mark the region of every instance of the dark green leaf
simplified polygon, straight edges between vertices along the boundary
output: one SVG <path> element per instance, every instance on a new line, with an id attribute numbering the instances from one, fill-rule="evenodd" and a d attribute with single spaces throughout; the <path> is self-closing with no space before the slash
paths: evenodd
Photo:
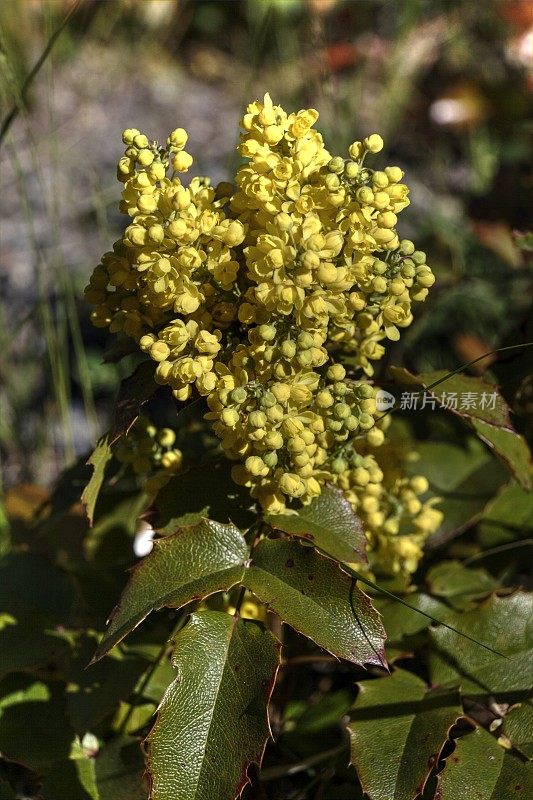
<path id="1" fill-rule="evenodd" d="M 105 744 L 99 751 L 95 760 L 97 781 L 100 800 L 146 800 L 149 791 L 144 776 L 144 764 L 138 740 L 126 736 L 113 739 Z"/>
<path id="2" fill-rule="evenodd" d="M 444 598 L 455 607 L 461 608 L 468 604 L 468 602 L 485 596 L 498 587 L 498 582 L 493 579 L 491 575 L 481 568 L 469 568 L 464 566 L 458 561 L 443 561 L 430 569 L 426 577 L 426 583 L 429 594 Z"/>
<path id="3" fill-rule="evenodd" d="M 0 689 L 2 696 L 0 700 L 0 751 L 5 758 L 16 761 L 40 773 L 53 762 L 69 758 L 72 744 L 75 738 L 74 733 L 68 722 L 65 711 L 65 700 L 61 686 L 51 686 L 19 676 L 13 676 L 13 680 L 3 679 Z"/>
<path id="4" fill-rule="evenodd" d="M 366 541 L 361 522 L 344 496 L 343 492 L 328 485 L 312 503 L 299 509 L 296 514 L 270 515 L 265 518 L 272 526 L 290 534 L 301 537 L 312 543 L 327 555 L 339 561 L 368 563 L 365 547 Z"/>
<path id="5" fill-rule="evenodd" d="M 412 636 L 427 628 L 431 624 L 431 620 L 421 614 L 410 612 L 401 604 L 394 600 L 377 595 L 373 599 L 374 604 L 382 616 L 388 642 L 400 642 L 405 636 Z M 409 605 L 426 613 L 437 619 L 441 619 L 449 612 L 449 608 L 445 603 L 427 594 L 419 592 L 415 592 L 404 596 Z"/>
<path id="6" fill-rule="evenodd" d="M 509 469 L 521 486 L 527 490 L 531 490 L 531 454 L 524 438 L 514 430 L 488 424 L 482 420 L 475 419 L 471 422 L 478 435 L 502 461 Z"/>
<path id="7" fill-rule="evenodd" d="M 483 547 L 493 547 L 519 540 L 524 537 L 533 536 L 533 493 L 524 491 L 517 483 L 513 482 L 503 487 L 493 500 L 486 506 L 482 519 L 478 526 L 478 539 Z"/>
<path id="8" fill-rule="evenodd" d="M 334 562 L 319 555 L 314 549 L 286 539 L 271 540 L 265 539 L 254 549 L 252 565 L 245 575 L 243 582 L 260 600 L 270 606 L 283 620 L 322 647 L 337 656 L 358 664 L 369 663 L 383 665 L 385 632 L 378 614 L 369 599 Z"/>
<path id="9" fill-rule="evenodd" d="M 41 667 L 46 667 L 47 671 L 56 670 L 60 660 L 64 659 L 69 650 L 69 646 L 66 640 L 61 635 L 37 630 L 33 616 L 26 623 L 12 624 L 6 624 L 0 631 L 0 651 L 2 655 L 0 662 L 0 679 L 10 672 L 21 670 L 31 670 Z"/>
<path id="10" fill-rule="evenodd" d="M 247 773 L 250 763 L 260 764 L 269 732 L 267 707 L 279 662 L 279 645 L 271 634 L 258 625 L 221 612 L 207 611 L 191 615 L 191 622 L 177 635 L 174 659 L 179 675 L 167 691 L 159 709 L 157 721 L 148 738 L 149 752 L 148 761 L 152 782 L 151 800 L 203 800 L 230 800 L 238 796 L 248 781 Z"/>
<path id="11" fill-rule="evenodd" d="M 533 760 L 533 703 L 531 697 L 524 702 L 516 705 L 510 708 L 505 716 L 503 730 L 505 735 L 512 745 L 516 749 L 529 759 Z"/>
<path id="12" fill-rule="evenodd" d="M 455 752 L 447 759 L 445 768 L 439 777 L 439 800 L 460 800 L 468 798 L 479 800 L 529 800 L 533 795 L 533 771 L 529 764 L 523 762 L 518 757 L 501 747 L 493 736 L 481 728 L 477 728 L 474 732 L 461 737 L 457 742 Z"/>
<path id="13" fill-rule="evenodd" d="M 195 524 L 205 517 L 224 523 L 232 522 L 243 529 L 250 527 L 258 516 L 251 511 L 253 503 L 247 489 L 236 485 L 231 478 L 231 466 L 227 459 L 223 461 L 214 461 L 188 471 L 171 479 L 167 485 L 159 492 L 155 501 L 155 505 L 159 512 L 157 526 L 158 530 L 171 531 L 179 526 Z"/>
<path id="14" fill-rule="evenodd" d="M 392 375 L 401 383 L 418 386 L 433 394 L 439 404 L 446 409 L 446 400 L 444 394 L 449 398 L 450 393 L 455 393 L 457 397 L 456 409 L 448 406 L 447 410 L 465 421 L 504 463 L 509 468 L 523 488 L 527 489 L 531 487 L 530 469 L 531 455 L 525 439 L 513 429 L 510 419 L 509 408 L 495 385 L 487 383 L 480 378 L 471 377 L 459 373 L 450 375 L 444 371 L 440 371 L 415 375 L 403 368 L 391 367 Z M 462 402 L 463 397 L 469 393 L 474 399 L 473 403 Z M 491 401 L 491 397 L 495 398 L 494 409 Z"/>
<path id="15" fill-rule="evenodd" d="M 407 671 L 397 670 L 388 677 L 361 683 L 349 728 L 352 744 L 352 761 L 355 765 L 364 790 L 372 800 L 412 800 L 422 789 L 453 724 L 462 713 L 458 690 L 429 689 L 421 679 Z"/>
<path id="16" fill-rule="evenodd" d="M 441 442 L 418 442 L 416 448 L 419 458 L 410 467 L 413 474 L 422 474 L 428 478 L 433 492 L 443 499 L 437 507 L 443 512 L 443 521 L 437 532 L 430 539 L 430 543 L 442 543 L 474 524 L 484 510 L 486 504 L 508 477 L 506 470 L 496 461 L 490 455 L 480 442 L 472 437 L 468 437 L 464 446 Z"/>
<path id="17" fill-rule="evenodd" d="M 217 591 L 227 590 L 242 579 L 245 563 L 249 555 L 249 549 L 240 531 L 232 525 L 225 525 L 209 520 L 204 520 L 197 525 L 181 529 L 173 535 L 155 541 L 153 550 L 140 564 L 133 568 L 130 579 L 109 621 L 109 627 L 93 659 L 99 659 L 132 630 L 153 610 L 166 606 L 179 608 L 194 599 L 204 597 Z"/>
<path id="18" fill-rule="evenodd" d="M 69 669 L 68 677 L 70 689 L 67 695 L 67 711 L 75 731 L 81 736 L 88 731 L 92 731 L 99 722 L 108 715 L 116 711 L 121 700 L 127 699 L 132 692 L 139 678 L 149 664 L 147 660 L 127 653 L 107 658 L 87 669 L 88 664 L 95 649 L 95 642 L 92 636 L 84 635 L 77 643 L 76 652 Z"/>
<path id="19" fill-rule="evenodd" d="M 112 458 L 112 453 L 109 441 L 109 437 L 106 435 L 100 439 L 95 449 L 88 460 L 88 464 L 94 467 L 93 473 L 89 482 L 83 491 L 81 499 L 85 507 L 87 516 L 90 524 L 93 522 L 95 509 L 98 498 L 105 476 L 105 472 L 107 465 Z"/>
<path id="20" fill-rule="evenodd" d="M 430 633 L 435 645 L 430 654 L 431 679 L 436 684 L 461 682 L 462 692 L 467 696 L 485 699 L 495 695 L 503 702 L 515 702 L 525 699 L 533 682 L 533 629 L 531 625 L 531 595 L 517 591 L 514 595 L 506 597 L 491 596 L 474 609 L 462 613 L 452 612 L 444 617 L 445 622 L 469 633 L 472 637 L 489 644 L 508 658 L 498 656 L 464 639 L 452 631 L 443 627 L 432 629 Z"/>
<path id="21" fill-rule="evenodd" d="M 77 756 L 54 763 L 48 766 L 43 776 L 42 791 L 44 797 L 59 800 L 101 800 L 96 783 L 96 772 L 94 759 L 77 753 Z"/>
<path id="22" fill-rule="evenodd" d="M 44 557 L 28 553 L 11 553 L 0 559 L 0 611 L 10 613 L 17 617 L 24 615 L 33 615 L 51 623 L 63 624 L 67 622 L 75 597 L 72 581 L 66 573 L 54 566 Z"/>

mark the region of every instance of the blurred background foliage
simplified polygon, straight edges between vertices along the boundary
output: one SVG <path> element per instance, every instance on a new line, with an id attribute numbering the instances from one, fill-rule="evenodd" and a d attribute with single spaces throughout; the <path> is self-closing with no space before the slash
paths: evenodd
<path id="1" fill-rule="evenodd" d="M 117 236 L 123 222 L 116 209 L 120 186 L 114 180 L 115 164 L 121 152 L 120 131 L 132 124 L 159 138 L 178 125 L 188 129 L 197 173 L 224 180 L 235 163 L 236 122 L 246 102 L 267 92 L 288 108 L 315 107 L 321 111 L 320 127 L 334 152 L 343 152 L 352 140 L 378 130 L 387 141 L 382 160 L 402 166 L 411 189 L 412 208 L 400 230 L 426 252 L 439 281 L 410 329 L 391 349 L 378 377 L 385 379 L 387 363 L 402 363 L 415 370 L 454 368 L 494 348 L 531 340 L 531 251 L 517 248 L 517 232 L 527 231 L 532 179 L 530 167 L 533 7 L 529 0 L 401 0 L 78 0 L 4 0 L 0 9 L 1 118 L 15 108 L 16 115 L 1 144 L 2 178 L 0 233 L 2 239 L 0 329 L 0 443 L 6 486 L 28 481 L 49 485 L 64 467 L 89 450 L 97 435 L 106 429 L 118 383 L 133 367 L 129 358 L 119 365 L 102 363 L 106 334 L 91 328 L 81 290 L 100 255 Z M 518 427 L 525 430 L 531 405 L 531 350 L 516 350 L 494 363 L 491 357 L 472 368 L 503 384 L 503 392 L 518 414 Z M 27 77 L 55 30 L 64 26 L 37 75 L 25 86 Z"/>

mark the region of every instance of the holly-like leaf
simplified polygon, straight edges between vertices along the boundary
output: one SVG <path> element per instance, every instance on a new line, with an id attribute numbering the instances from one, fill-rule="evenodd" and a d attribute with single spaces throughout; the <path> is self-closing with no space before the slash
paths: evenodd
<path id="1" fill-rule="evenodd" d="M 526 492 L 517 484 L 513 481 L 503 487 L 485 508 L 482 519 L 478 526 L 478 539 L 483 548 L 488 548 L 505 544 L 533 535 L 533 492 Z"/>
<path id="2" fill-rule="evenodd" d="M 478 419 L 473 419 L 472 424 L 478 435 L 500 459 L 508 468 L 522 487 L 527 490 L 531 490 L 531 454 L 524 438 L 511 428 L 498 427 Z"/>
<path id="3" fill-rule="evenodd" d="M 81 500 L 85 507 L 88 520 L 92 526 L 97 501 L 105 476 L 105 472 L 107 465 L 112 458 L 112 453 L 109 441 L 109 437 L 106 435 L 100 439 L 95 449 L 89 458 L 87 463 L 93 467 L 93 473 L 82 494 Z"/>
<path id="4" fill-rule="evenodd" d="M 483 597 L 495 590 L 499 584 L 491 575 L 481 568 L 469 568 L 464 566 L 458 561 L 443 561 L 430 569 L 426 577 L 426 584 L 431 595 L 446 598 L 449 603 L 455 607 L 460 608 L 472 601 Z"/>
<path id="5" fill-rule="evenodd" d="M 532 594 L 517 592 L 511 596 L 505 597 L 491 596 L 474 609 L 464 612 L 453 612 L 445 616 L 443 621 L 468 632 L 471 637 L 483 642 L 487 642 L 506 657 L 499 656 L 466 640 L 448 628 L 438 627 L 431 630 L 431 637 L 435 645 L 430 654 L 430 673 L 432 681 L 440 684 L 461 682 L 462 694 L 482 700 L 495 696 L 506 702 L 516 702 L 525 699 L 533 683 L 533 630 L 531 626 Z"/>
<path id="6" fill-rule="evenodd" d="M 143 620 L 152 611 L 165 606 L 179 608 L 194 599 L 204 597 L 217 591 L 227 590 L 241 580 L 249 553 L 249 549 L 240 531 L 232 525 L 226 525 L 205 519 L 196 526 L 179 529 L 175 534 L 155 541 L 152 552 L 138 565 L 133 568 L 130 579 L 109 621 L 109 626 L 96 652 L 93 661 L 98 660 Z"/>
<path id="7" fill-rule="evenodd" d="M 474 797 L 478 800 L 527 800 L 533 796 L 533 771 L 530 765 L 499 745 L 496 738 L 482 728 L 477 727 L 475 731 L 458 739 L 455 751 L 447 759 L 445 768 L 439 776 L 438 793 L 439 800 L 455 800 Z"/>
<path id="8" fill-rule="evenodd" d="M 334 562 L 321 556 L 312 548 L 287 539 L 270 540 L 265 538 L 254 548 L 252 564 L 244 576 L 243 583 L 262 601 L 278 614 L 282 620 L 336 656 L 358 664 L 384 664 L 384 646 L 385 634 L 380 617 L 370 600 Z"/>
<path id="9" fill-rule="evenodd" d="M 364 790 L 372 800 L 411 800 L 421 792 L 452 726 L 462 713 L 458 690 L 428 689 L 424 681 L 411 673 L 398 669 L 389 676 L 359 684 L 359 692 L 349 725 L 351 741 L 352 761 L 355 765 Z"/>
<path id="10" fill-rule="evenodd" d="M 505 716 L 503 730 L 505 735 L 515 749 L 519 751 L 530 760 L 533 760 L 533 704 L 530 699 L 510 708 Z"/>
<path id="11" fill-rule="evenodd" d="M 177 636 L 173 661 L 178 670 L 178 677 L 167 690 L 160 706 L 156 723 L 148 738 L 148 765 L 152 783 L 151 800 L 232 800 L 239 795 L 248 782 L 248 768 L 253 763 L 260 764 L 269 732 L 267 708 L 279 663 L 279 644 L 270 633 L 257 624 L 220 612 L 206 611 L 192 615 L 189 623 Z"/>
<path id="12" fill-rule="evenodd" d="M 471 377 L 460 373 L 450 374 L 445 371 L 438 371 L 416 375 L 403 368 L 391 367 L 391 372 L 398 382 L 413 386 L 420 386 L 428 393 L 432 394 L 438 404 L 467 423 L 514 475 L 522 487 L 526 489 L 531 488 L 531 477 L 530 473 L 531 455 L 525 439 L 512 428 L 508 406 L 495 385 L 486 382 L 479 378 Z M 450 403 L 450 395 L 455 395 L 455 400 Z"/>
<path id="13" fill-rule="evenodd" d="M 295 514 L 269 515 L 266 519 L 273 527 L 295 536 L 301 537 L 312 543 L 327 555 L 342 562 L 352 562 L 356 561 L 367 563 L 365 547 L 366 542 L 362 525 L 342 491 L 331 486 L 326 486 L 318 498 L 308 505 L 301 508 Z"/>

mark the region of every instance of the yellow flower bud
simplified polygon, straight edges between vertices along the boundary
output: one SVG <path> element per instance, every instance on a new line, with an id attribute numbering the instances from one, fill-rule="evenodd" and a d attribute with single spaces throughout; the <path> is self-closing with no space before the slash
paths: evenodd
<path id="1" fill-rule="evenodd" d="M 180 151 L 175 155 L 173 160 L 172 165 L 175 170 L 179 172 L 187 172 L 192 165 L 193 161 L 192 156 L 184 151 Z"/>

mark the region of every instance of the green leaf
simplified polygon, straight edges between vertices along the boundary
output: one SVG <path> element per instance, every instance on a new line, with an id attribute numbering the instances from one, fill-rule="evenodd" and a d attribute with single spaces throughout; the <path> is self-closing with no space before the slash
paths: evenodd
<path id="1" fill-rule="evenodd" d="M 301 508 L 294 514 L 270 515 L 265 518 L 272 526 L 285 532 L 303 538 L 312 543 L 327 555 L 342 562 L 368 562 L 365 547 L 366 541 L 361 522 L 346 499 L 342 491 L 331 486 L 326 486 L 318 498 L 308 505 Z"/>
<path id="2" fill-rule="evenodd" d="M 378 593 L 372 600 L 382 617 L 387 636 L 387 641 L 397 643 L 407 636 L 412 636 L 429 627 L 431 619 L 418 613 L 409 612 L 403 605 L 392 599 L 380 597 Z M 422 592 L 415 592 L 405 596 L 407 601 L 412 608 L 422 611 L 436 619 L 443 618 L 449 611 L 449 607 L 441 601 Z"/>
<path id="3" fill-rule="evenodd" d="M 325 649 L 337 656 L 357 664 L 384 664 L 384 645 L 385 633 L 379 615 L 369 599 L 334 562 L 320 555 L 312 548 L 287 539 L 263 539 L 254 550 L 252 565 L 244 576 L 243 582 L 260 600 L 268 605 L 287 623 Z"/>
<path id="4" fill-rule="evenodd" d="M 98 723 L 108 715 L 116 711 L 121 700 L 127 699 L 133 691 L 138 680 L 149 664 L 148 660 L 128 653 L 110 657 L 86 669 L 95 648 L 94 636 L 82 635 L 77 643 L 75 655 L 71 662 L 68 674 L 69 688 L 67 695 L 67 711 L 75 731 L 80 735 L 93 730 Z"/>
<path id="5" fill-rule="evenodd" d="M 249 527 L 257 520 L 257 514 L 251 510 L 253 505 L 248 489 L 236 485 L 231 477 L 231 463 L 225 458 L 223 461 L 212 461 L 174 477 L 168 483 L 158 494 L 155 503 L 159 515 L 156 526 L 159 531 L 171 532 L 179 526 L 196 524 L 206 517 L 223 523 L 232 522 L 243 530 Z"/>
<path id="6" fill-rule="evenodd" d="M 452 726 L 462 713 L 458 690 L 428 689 L 424 681 L 409 672 L 397 670 L 389 676 L 359 684 L 359 692 L 349 726 L 352 748 L 352 761 L 355 765 L 364 790 L 372 800 L 411 800 L 421 792 Z"/>
<path id="7" fill-rule="evenodd" d="M 474 609 L 462 613 L 452 612 L 444 617 L 444 622 L 468 631 L 469 635 L 483 642 L 489 642 L 493 648 L 504 654 L 506 658 L 494 654 L 473 644 L 447 628 L 437 627 L 430 632 L 434 645 L 429 658 L 431 681 L 441 684 L 460 682 L 463 694 L 480 700 L 495 696 L 506 702 L 515 702 L 525 699 L 533 682 L 533 629 L 531 622 L 532 595 L 521 592 L 517 592 L 511 596 L 505 597 L 491 596 Z"/>
<path id="8" fill-rule="evenodd" d="M 485 508 L 482 519 L 478 526 L 478 540 L 483 547 L 493 547 L 515 541 L 525 537 L 533 535 L 533 492 L 527 492 L 514 482 L 503 487 Z"/>
<path id="9" fill-rule="evenodd" d="M 469 436 L 463 446 L 442 442 L 418 442 L 415 448 L 420 458 L 409 467 L 412 474 L 423 474 L 430 483 L 432 491 L 442 499 L 438 506 L 443 514 L 443 521 L 437 532 L 430 539 L 430 543 L 443 543 L 474 524 L 484 510 L 486 504 L 508 477 L 506 470 L 492 457 L 478 440 Z"/>
<path id="10" fill-rule="evenodd" d="M 144 778 L 144 764 L 138 740 L 131 737 L 118 737 L 105 744 L 99 751 L 95 760 L 97 781 L 98 788 L 101 800 L 146 800 L 149 791 Z"/>
<path id="11" fill-rule="evenodd" d="M 11 553 L 0 559 L 0 611 L 10 613 L 17 617 L 23 615 L 33 615 L 52 624 L 65 624 L 68 620 L 75 598 L 73 583 L 67 574 L 53 565 L 49 560 L 39 555 L 28 553 Z"/>
<path id="12" fill-rule="evenodd" d="M 76 757 L 72 757 L 49 765 L 43 777 L 42 791 L 45 798 L 51 798 L 58 800 L 101 800 L 96 783 L 96 772 L 94 759 L 80 754 Z"/>
<path id="13" fill-rule="evenodd" d="M 36 629 L 35 620 L 31 617 L 24 624 L 7 624 L 0 631 L 0 651 L 2 655 L 0 662 L 0 679 L 12 671 L 25 670 L 31 670 L 41 667 L 46 666 L 48 670 L 57 669 L 60 661 L 64 659 L 69 650 L 69 645 L 61 635 Z"/>
<path id="14" fill-rule="evenodd" d="M 144 762 L 139 741 L 133 738 L 124 736 L 113 740 L 105 745 L 99 752 L 95 760 L 98 791 L 100 800 L 146 800 L 149 791 L 144 774 Z"/>
<path id="15" fill-rule="evenodd" d="M 497 588 L 499 584 L 485 570 L 478 568 L 469 568 L 464 566 L 458 561 L 442 561 L 427 572 L 426 583 L 429 593 L 434 596 L 446 598 L 449 603 L 455 607 L 459 608 L 463 607 L 473 600 L 482 598 Z"/>
<path id="16" fill-rule="evenodd" d="M 415 375 L 403 368 L 391 367 L 391 372 L 398 382 L 413 386 L 419 386 L 432 394 L 441 406 L 467 423 L 514 475 L 523 488 L 531 489 L 530 467 L 531 455 L 525 439 L 512 428 L 508 406 L 495 385 L 486 382 L 479 378 L 471 377 L 460 373 L 452 374 L 445 371 L 439 371 Z M 462 407 L 462 397 L 467 394 L 475 395 L 475 401 L 470 407 Z M 446 407 L 446 399 L 452 392 L 457 395 L 457 408 Z M 495 396 L 494 409 L 489 398 Z M 483 396 L 485 401 L 481 402 Z"/>
<path id="17" fill-rule="evenodd" d="M 131 571 L 131 576 L 118 604 L 111 616 L 108 629 L 96 652 L 93 661 L 98 660 L 141 622 L 152 611 L 166 606 L 178 608 L 194 599 L 204 597 L 217 591 L 227 590 L 241 580 L 249 553 L 249 549 L 240 531 L 232 525 L 225 525 L 209 520 L 205 520 L 195 526 L 179 529 L 174 535 L 154 541 L 153 551 Z"/>
<path id="18" fill-rule="evenodd" d="M 474 419 L 472 424 L 480 439 L 485 442 L 508 468 L 522 487 L 527 490 L 531 490 L 531 454 L 524 438 L 514 430 L 488 424 L 482 420 Z"/>
<path id="19" fill-rule="evenodd" d="M 91 525 L 93 521 L 95 509 L 99 494 L 104 480 L 106 467 L 109 462 L 112 458 L 112 454 L 108 434 L 100 439 L 95 449 L 88 460 L 88 464 L 94 467 L 93 473 L 89 482 L 83 491 L 81 499 L 85 507 L 88 520 Z"/>
<path id="20" fill-rule="evenodd" d="M 533 760 L 533 705 L 530 699 L 525 702 L 517 704 L 509 709 L 504 718 L 504 725 L 503 730 L 505 735 L 515 749 L 519 751 L 530 760 Z"/>
<path id="21" fill-rule="evenodd" d="M 149 748 L 148 763 L 152 781 L 151 800 L 231 800 L 238 796 L 248 781 L 247 771 L 250 764 L 260 764 L 269 732 L 267 708 L 279 663 L 279 644 L 270 633 L 257 624 L 220 612 L 206 611 L 191 615 L 191 622 L 177 635 L 174 662 L 180 675 L 168 689 L 160 706 L 156 723 L 147 740 Z"/>
<path id="22" fill-rule="evenodd" d="M 464 736 L 457 740 L 455 752 L 447 758 L 445 770 L 439 775 L 438 795 L 441 800 L 458 800 L 464 798 L 474 798 L 478 800 L 527 800 L 533 796 L 533 771 L 529 764 L 523 762 L 511 752 L 504 750 L 492 735 L 478 726 L 473 733 Z"/>
<path id="23" fill-rule="evenodd" d="M 2 681 L 0 689 L 0 753 L 7 759 L 21 763 L 40 774 L 52 763 L 69 757 L 75 736 L 66 716 L 65 709 L 65 700 L 61 686 L 49 686 L 42 682 L 32 680 L 20 675 L 14 675 Z"/>

